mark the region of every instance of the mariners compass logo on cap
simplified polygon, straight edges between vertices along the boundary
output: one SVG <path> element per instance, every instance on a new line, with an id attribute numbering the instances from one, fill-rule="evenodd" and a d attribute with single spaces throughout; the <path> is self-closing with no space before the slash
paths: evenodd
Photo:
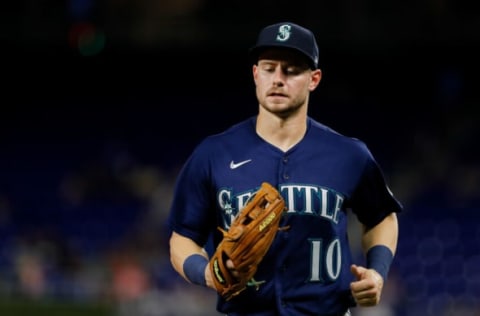
<path id="1" fill-rule="evenodd" d="M 294 50 L 302 54 L 306 57 L 309 64 L 312 69 L 317 69 L 318 67 L 319 52 L 315 37 L 312 31 L 297 24 L 289 22 L 283 22 L 270 25 L 262 29 L 259 34 L 257 40 L 256 45 L 250 49 L 250 56 L 254 62 L 257 62 L 259 54 L 263 50 L 269 48 L 285 48 Z"/>

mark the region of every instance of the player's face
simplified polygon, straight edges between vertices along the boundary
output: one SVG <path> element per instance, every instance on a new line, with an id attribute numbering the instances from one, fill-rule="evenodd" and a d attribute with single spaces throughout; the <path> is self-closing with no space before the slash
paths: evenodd
<path id="1" fill-rule="evenodd" d="M 284 116 L 289 114 L 295 112 L 302 107 L 307 105 L 309 93 L 315 89 L 320 81 L 321 77 L 321 70 L 311 70 L 308 65 L 303 56 L 289 50 L 275 49 L 267 50 L 260 54 L 258 64 L 253 66 L 253 74 L 256 87 L 256 93 L 260 106 L 269 112 Z"/>

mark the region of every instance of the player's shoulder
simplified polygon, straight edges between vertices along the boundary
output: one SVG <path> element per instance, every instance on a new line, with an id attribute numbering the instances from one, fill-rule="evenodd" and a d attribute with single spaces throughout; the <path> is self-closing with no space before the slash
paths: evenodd
<path id="1" fill-rule="evenodd" d="M 309 128 L 314 137 L 318 137 L 322 139 L 333 146 L 339 149 L 345 149 L 358 152 L 359 153 L 370 155 L 370 153 L 367 144 L 361 139 L 343 134 L 327 125 L 321 123 L 310 117 L 309 116 L 308 121 Z"/>
<path id="2" fill-rule="evenodd" d="M 224 142 L 229 141 L 238 142 L 246 137 L 251 136 L 255 133 L 255 117 L 250 117 L 246 119 L 237 123 L 218 133 L 213 134 L 206 137 L 203 141 L 203 143 L 210 144 L 216 144 L 220 142 Z"/>
<path id="3" fill-rule="evenodd" d="M 255 134 L 255 117 L 249 117 L 249 118 L 234 124 L 220 132 L 209 135 L 204 138 L 196 147 L 196 151 L 210 151 L 215 150 L 219 148 L 224 148 L 224 146 L 228 146 L 229 144 L 233 144 L 238 147 L 246 142 L 251 141 Z"/>

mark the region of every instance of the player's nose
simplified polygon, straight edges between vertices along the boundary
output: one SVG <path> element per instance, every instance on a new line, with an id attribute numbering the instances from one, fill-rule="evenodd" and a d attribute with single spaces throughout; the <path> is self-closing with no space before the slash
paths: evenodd
<path id="1" fill-rule="evenodd" d="M 279 65 L 275 70 L 273 74 L 273 85 L 276 86 L 283 86 L 283 85 L 285 81 L 285 77 L 286 75 L 283 70 Z"/>

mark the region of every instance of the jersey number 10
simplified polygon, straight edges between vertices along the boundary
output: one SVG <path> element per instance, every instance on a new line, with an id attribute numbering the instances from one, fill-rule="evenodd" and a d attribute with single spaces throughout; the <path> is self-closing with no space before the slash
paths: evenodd
<path id="1" fill-rule="evenodd" d="M 311 265 L 309 281 L 312 282 L 324 282 L 326 277 L 327 278 L 332 281 L 337 279 L 340 274 L 342 257 L 341 256 L 341 247 L 339 239 L 335 239 L 324 248 L 323 245 L 324 243 L 322 239 L 309 239 L 311 246 Z"/>

